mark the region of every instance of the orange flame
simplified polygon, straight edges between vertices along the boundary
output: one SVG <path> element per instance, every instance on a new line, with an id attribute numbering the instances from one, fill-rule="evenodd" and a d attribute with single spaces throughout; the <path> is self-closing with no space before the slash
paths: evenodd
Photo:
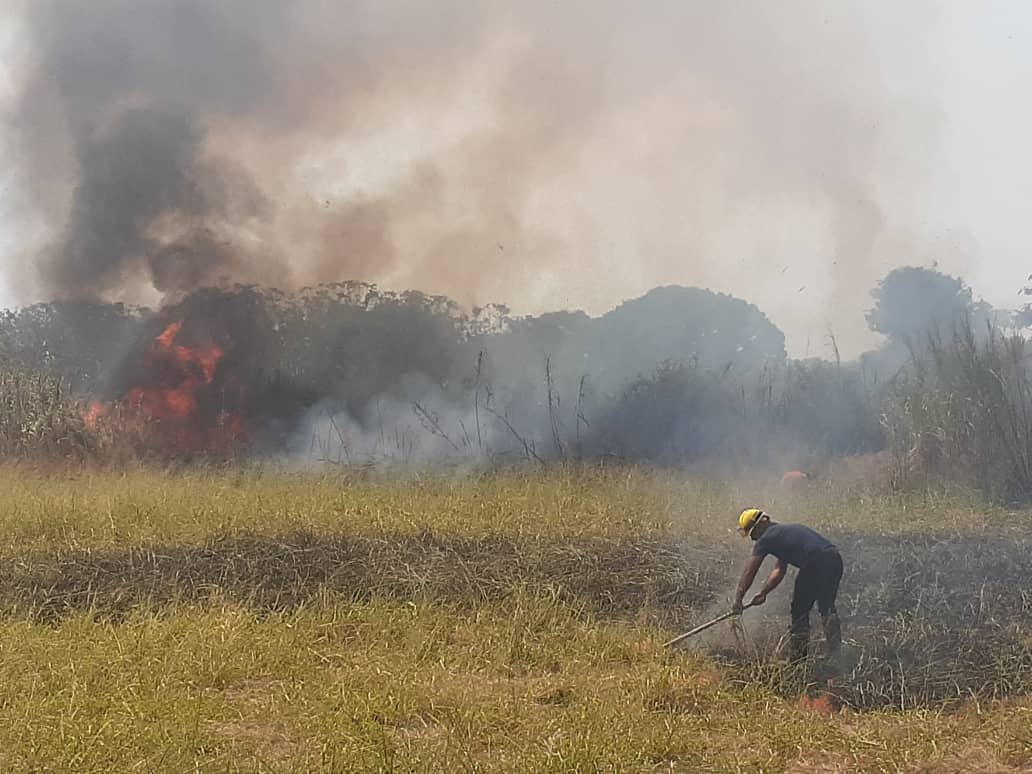
<path id="1" fill-rule="evenodd" d="M 155 421 L 161 438 L 178 450 L 214 451 L 223 449 L 244 434 L 244 422 L 241 417 L 221 412 L 216 419 L 198 416 L 202 390 L 213 382 L 225 351 L 215 344 L 194 348 L 176 343 L 183 326 L 183 321 L 169 324 L 154 340 L 150 351 L 151 363 L 164 377 L 165 383 L 154 386 L 136 386 L 130 389 L 122 403 L 127 417 Z M 109 406 L 94 402 L 83 416 L 86 426 L 94 430 L 102 418 L 110 413 Z"/>
<path id="2" fill-rule="evenodd" d="M 100 402 L 92 402 L 88 409 L 83 415 L 83 419 L 87 427 L 92 430 L 96 429 L 101 419 L 107 415 L 109 411 L 108 406 Z"/>
<path id="3" fill-rule="evenodd" d="M 840 710 L 838 699 L 829 693 L 822 693 L 817 696 L 812 697 L 803 695 L 800 700 L 800 705 L 804 708 L 826 717 L 830 717 Z"/>
<path id="4" fill-rule="evenodd" d="M 194 349 L 174 343 L 184 324 L 180 321 L 171 324 L 155 339 L 153 351 L 170 360 L 176 367 L 180 380 L 178 384 L 166 387 L 136 387 L 129 392 L 128 401 L 133 408 L 153 418 L 168 421 L 185 420 L 194 415 L 198 408 L 197 394 L 200 389 L 213 381 L 218 365 L 224 354 L 220 348 L 214 345 L 199 349 Z"/>

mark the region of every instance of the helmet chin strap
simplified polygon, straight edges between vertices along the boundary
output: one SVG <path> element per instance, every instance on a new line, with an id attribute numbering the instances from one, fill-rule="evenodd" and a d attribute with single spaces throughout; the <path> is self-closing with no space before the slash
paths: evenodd
<path id="1" fill-rule="evenodd" d="M 766 518 L 769 520 L 769 518 L 765 512 L 761 511 L 750 526 L 746 534 L 747 537 L 751 537 L 753 532 L 760 523 Z"/>

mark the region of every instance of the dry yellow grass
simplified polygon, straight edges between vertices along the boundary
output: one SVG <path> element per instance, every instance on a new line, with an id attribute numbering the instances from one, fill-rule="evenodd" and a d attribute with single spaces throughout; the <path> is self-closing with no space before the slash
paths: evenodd
<path id="1" fill-rule="evenodd" d="M 6 771 L 797 771 L 1018 771 L 1032 766 L 1032 705 L 1016 684 L 1010 698 L 895 711 L 817 713 L 807 707 L 788 680 L 751 680 L 741 667 L 723 667 L 700 651 L 666 651 L 659 646 L 676 622 L 695 619 L 720 597 L 744 550 L 727 525 L 742 502 L 762 502 L 827 528 L 918 540 L 930 524 L 939 537 L 1005 535 L 1013 518 L 968 500 L 899 499 L 884 495 L 835 497 L 829 490 L 790 500 L 757 482 L 744 486 L 646 471 L 576 471 L 394 481 L 247 471 L 89 473 L 52 475 L 8 468 L 0 473 L 0 548 L 4 561 L 0 634 L 0 769 Z M 661 595 L 676 588 L 686 595 L 671 602 Z M 920 604 L 950 604 L 946 593 Z M 65 607 L 47 597 L 60 587 Z"/>

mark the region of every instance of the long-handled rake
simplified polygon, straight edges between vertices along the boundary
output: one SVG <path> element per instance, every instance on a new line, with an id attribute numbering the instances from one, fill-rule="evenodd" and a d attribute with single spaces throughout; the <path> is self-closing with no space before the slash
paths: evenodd
<path id="1" fill-rule="evenodd" d="M 664 643 L 664 647 L 669 647 L 679 643 L 699 633 L 735 616 L 741 612 L 732 610 L 694 628 Z M 751 603 L 742 608 L 743 611 L 753 606 Z"/>

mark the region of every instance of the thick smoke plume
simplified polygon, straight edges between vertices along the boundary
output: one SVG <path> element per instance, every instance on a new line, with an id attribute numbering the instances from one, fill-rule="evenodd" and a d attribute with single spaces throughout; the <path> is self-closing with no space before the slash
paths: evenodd
<path id="1" fill-rule="evenodd" d="M 806 285 L 809 305 L 855 308 L 856 329 L 862 331 L 863 293 L 887 267 L 887 252 L 909 239 L 882 206 L 915 193 L 910 172 L 927 162 L 935 114 L 893 85 L 893 72 L 906 70 L 911 85 L 923 75 L 919 42 L 930 16 L 916 6 L 713 3 L 531 2 L 312 0 L 40 0 L 20 6 L 23 30 L 16 102 L 10 115 L 20 186 L 46 225 L 45 245 L 32 244 L 12 280 L 26 300 L 61 296 L 156 301 L 206 285 L 242 280 L 286 288 L 352 278 L 449 295 L 468 305 L 503 300 L 526 312 L 571 305 L 598 312 L 660 283 L 698 284 L 731 291 L 757 302 L 790 334 L 802 323 L 797 292 Z"/>

